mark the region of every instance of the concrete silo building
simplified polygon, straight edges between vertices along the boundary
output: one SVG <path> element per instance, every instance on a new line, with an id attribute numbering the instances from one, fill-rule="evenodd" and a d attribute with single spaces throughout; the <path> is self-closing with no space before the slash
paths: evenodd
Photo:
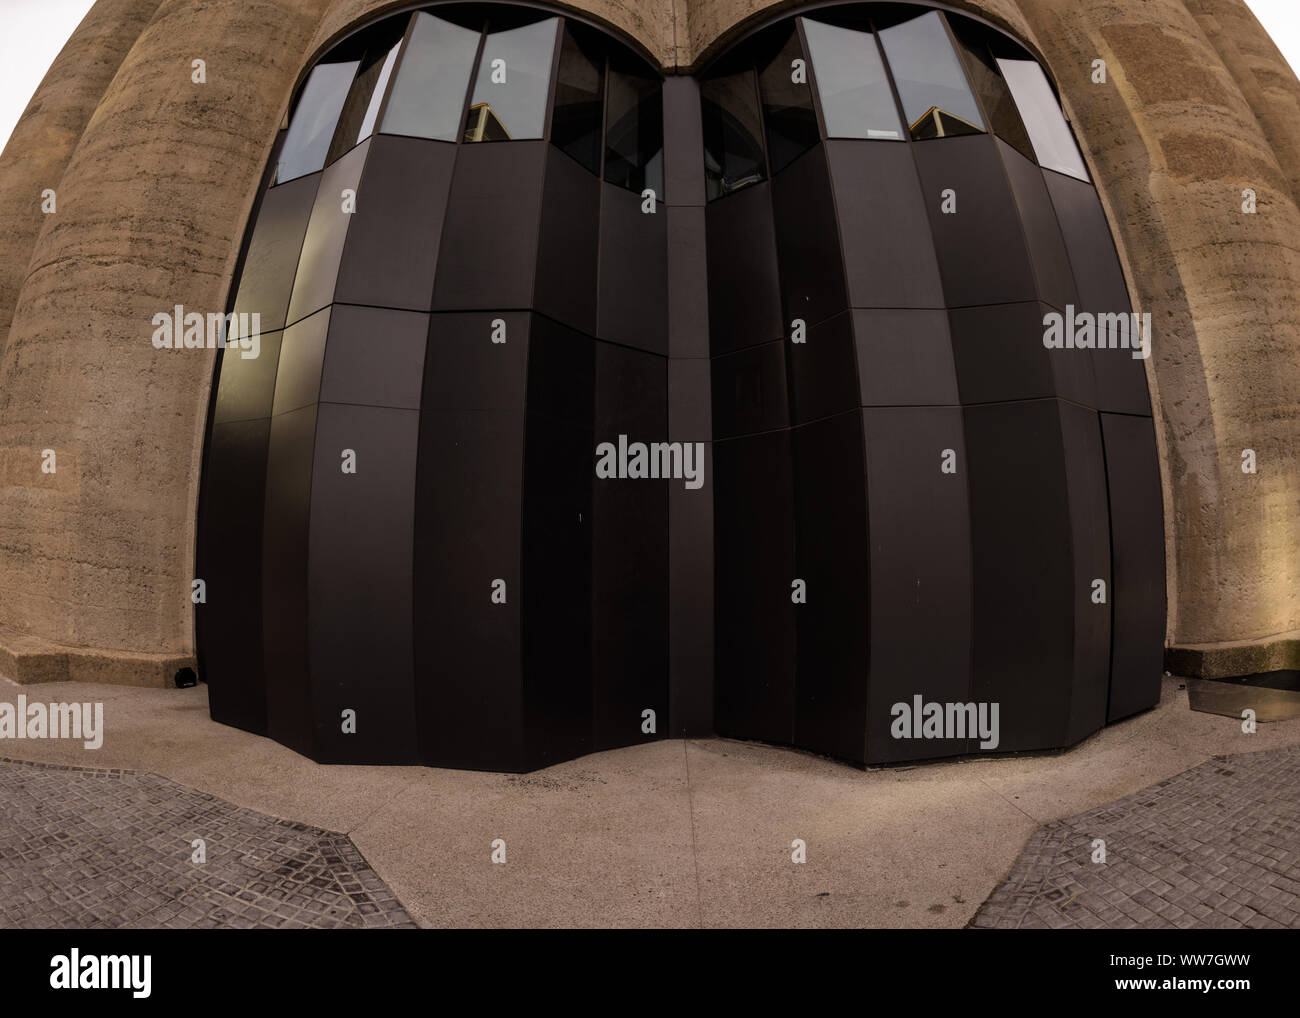
<path id="1" fill-rule="evenodd" d="M 322 760 L 522 770 L 644 739 L 717 734 L 797 746 L 860 764 L 1064 747 L 1158 702 L 1161 672 L 1221 679 L 1300 668 L 1300 84 L 1241 0 L 968 0 L 961 2 L 392 3 L 380 0 L 99 0 L 49 72 L 0 159 L 0 672 L 22 683 L 69 679 L 167 686 L 186 667 L 208 682 L 212 715 Z"/>

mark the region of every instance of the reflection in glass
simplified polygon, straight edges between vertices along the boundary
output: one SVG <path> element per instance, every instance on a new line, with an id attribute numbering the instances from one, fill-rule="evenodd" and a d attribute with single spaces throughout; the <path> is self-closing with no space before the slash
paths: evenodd
<path id="1" fill-rule="evenodd" d="M 347 97 L 359 60 L 342 62 L 320 63 L 311 72 L 296 107 L 277 166 L 276 183 L 281 183 L 320 170 L 324 165 L 339 116 Z"/>
<path id="2" fill-rule="evenodd" d="M 760 70 L 758 80 L 772 174 L 777 173 L 804 152 L 818 143 L 819 133 L 811 95 L 807 63 L 797 32 L 792 30 L 784 45 L 774 58 Z"/>
<path id="3" fill-rule="evenodd" d="M 700 85 L 704 143 L 707 197 L 712 200 L 764 179 L 765 171 L 761 135 L 762 128 L 757 99 L 755 77 L 752 70 L 704 81 Z"/>
<path id="4" fill-rule="evenodd" d="M 551 132 L 551 142 L 594 173 L 599 172 L 604 82 L 604 56 L 593 46 L 587 45 L 575 35 L 573 27 L 566 24 L 561 45 Z"/>
<path id="5" fill-rule="evenodd" d="M 395 64 L 405 24 L 401 19 L 394 19 L 392 23 L 385 23 L 382 34 L 372 33 L 340 116 L 326 162 L 331 163 L 371 134 L 392 68 Z"/>
<path id="6" fill-rule="evenodd" d="M 978 25 L 963 18 L 951 17 L 949 23 L 964 59 L 971 82 L 982 104 L 993 132 L 1028 158 L 1033 159 L 1032 147 L 1008 87 L 987 43 L 984 32 Z"/>
<path id="7" fill-rule="evenodd" d="M 398 69 L 391 96 L 384 113 L 381 130 L 386 133 L 449 141 L 456 141 L 468 85 L 481 34 L 422 12 L 416 15 L 416 20 Z"/>
<path id="8" fill-rule="evenodd" d="M 1070 129 L 1061 111 L 1055 93 L 1038 63 L 1030 59 L 999 58 L 997 62 L 1014 98 L 1031 141 L 1040 166 L 1088 181 L 1089 175 Z"/>
<path id="9" fill-rule="evenodd" d="M 657 78 L 624 72 L 611 62 L 609 81 L 604 180 L 639 193 L 647 188 L 654 190 L 658 200 L 664 200 L 662 83 Z"/>
<path id="10" fill-rule="evenodd" d="M 357 144 L 374 133 L 379 110 L 400 48 L 400 42 L 392 47 L 387 54 L 380 68 L 379 76 L 355 140 Z"/>
<path id="11" fill-rule="evenodd" d="M 842 28 L 807 19 L 802 20 L 828 137 L 903 140 L 901 124 L 876 43 L 871 33 Z"/>
<path id="12" fill-rule="evenodd" d="M 938 12 L 932 11 L 880 30 L 879 35 L 914 139 L 981 133 L 984 129 L 984 123 Z"/>
<path id="13" fill-rule="evenodd" d="M 544 136 L 551 68 L 554 57 L 559 18 L 551 18 L 526 26 L 489 34 L 486 38 L 474 90 L 469 120 L 463 137 L 466 142 L 540 138 Z"/>

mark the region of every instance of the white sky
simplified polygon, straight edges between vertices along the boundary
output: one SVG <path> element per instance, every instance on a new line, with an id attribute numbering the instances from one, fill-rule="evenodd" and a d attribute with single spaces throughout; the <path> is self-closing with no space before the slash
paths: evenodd
<path id="1" fill-rule="evenodd" d="M 39 83 L 69 36 L 93 4 L 93 0 L 0 0 L 0 148 L 5 143 Z M 1300 0 L 1246 0 L 1249 5 L 1294 68 L 1300 74 Z"/>

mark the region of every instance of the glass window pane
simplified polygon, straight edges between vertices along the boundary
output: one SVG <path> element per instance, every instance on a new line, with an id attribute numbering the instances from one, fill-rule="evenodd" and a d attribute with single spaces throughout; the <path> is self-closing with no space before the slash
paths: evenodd
<path id="1" fill-rule="evenodd" d="M 981 102 L 993 132 L 1028 158 L 1034 159 L 1033 150 L 1011 94 L 986 40 L 986 32 L 982 27 L 965 19 L 951 17 L 949 23 L 958 42 L 958 47 L 964 58 L 969 77 Z"/>
<path id="2" fill-rule="evenodd" d="M 662 85 L 659 79 L 626 72 L 612 64 L 610 69 L 605 164 L 605 180 L 637 192 L 650 188 L 654 190 L 659 201 L 664 199 Z"/>
<path id="3" fill-rule="evenodd" d="M 468 85 L 482 32 L 465 28 L 421 11 L 418 15 L 399 65 L 392 93 L 384 113 L 381 130 L 386 133 L 450 141 L 456 141 Z"/>
<path id="4" fill-rule="evenodd" d="M 311 72 L 295 109 L 277 167 L 276 183 L 281 183 L 320 170 L 324 165 L 337 122 L 347 97 L 359 60 L 342 62 L 321 62 Z"/>
<path id="5" fill-rule="evenodd" d="M 777 55 L 759 72 L 759 84 L 771 169 L 774 175 L 820 140 L 810 89 L 807 62 L 797 31 L 792 31 Z"/>
<path id="6" fill-rule="evenodd" d="M 587 39 L 578 37 L 571 26 L 566 25 L 562 42 L 557 78 L 555 103 L 552 119 L 551 142 L 594 173 L 599 173 L 604 84 L 604 55 Z"/>
<path id="7" fill-rule="evenodd" d="M 1086 181 L 1090 178 L 1071 131 L 1061 111 L 1055 93 L 1038 63 L 1031 59 L 999 58 L 997 62 L 1010 89 L 1030 138 L 1040 166 L 1060 172 Z"/>
<path id="8" fill-rule="evenodd" d="M 902 103 L 912 137 L 918 140 L 930 138 L 983 132 L 984 124 L 939 14 L 932 11 L 879 30 L 879 36 Z"/>
<path id="9" fill-rule="evenodd" d="M 394 19 L 378 27 L 362 44 L 364 53 L 339 119 L 327 159 L 327 165 L 343 155 L 370 134 L 391 68 L 396 59 L 405 25 L 405 19 Z"/>
<path id="10" fill-rule="evenodd" d="M 828 137 L 902 140 L 903 136 L 897 110 L 875 40 L 869 32 L 842 28 L 807 19 L 802 20 Z"/>
<path id="11" fill-rule="evenodd" d="M 400 47 L 400 42 L 391 47 L 380 66 L 379 74 L 360 127 L 353 143 L 358 143 L 368 137 L 374 132 L 379 111 Z"/>
<path id="12" fill-rule="evenodd" d="M 700 84 L 707 196 L 712 200 L 764 179 L 765 171 L 755 77 L 752 70 L 707 80 Z"/>
<path id="13" fill-rule="evenodd" d="M 464 137 L 466 142 L 539 138 L 544 136 L 550 79 L 559 19 L 551 18 L 526 26 L 489 34 L 485 42 Z"/>

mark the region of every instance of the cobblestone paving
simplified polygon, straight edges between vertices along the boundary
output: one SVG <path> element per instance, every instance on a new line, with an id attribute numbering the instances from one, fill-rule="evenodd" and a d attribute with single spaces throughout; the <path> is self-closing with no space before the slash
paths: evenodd
<path id="1" fill-rule="evenodd" d="M 1038 828 L 1009 874 L 979 910 L 969 926 L 983 928 L 1300 928 L 1300 746 L 1218 758 L 1103 807 Z M 1093 863 L 1093 840 L 1105 840 L 1106 863 Z"/>
<path id="2" fill-rule="evenodd" d="M 150 773 L 37 764 L 0 759 L 0 927 L 83 928 L 415 927 L 413 921 L 346 836 L 253 812 Z M 194 839 L 206 841 L 206 863 L 192 862 Z"/>

